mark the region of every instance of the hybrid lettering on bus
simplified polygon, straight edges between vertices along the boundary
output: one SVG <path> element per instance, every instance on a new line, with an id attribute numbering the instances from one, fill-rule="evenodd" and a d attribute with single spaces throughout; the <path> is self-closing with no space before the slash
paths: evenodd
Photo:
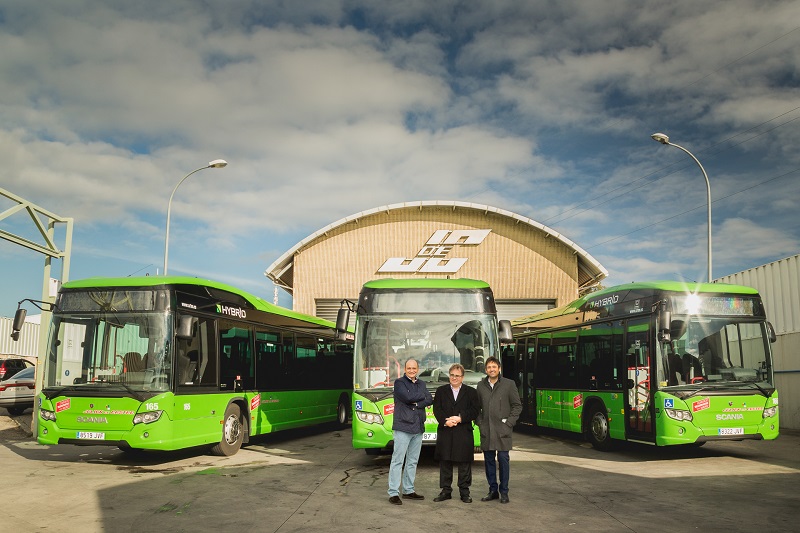
<path id="1" fill-rule="evenodd" d="M 43 388 L 38 397 L 38 442 L 42 444 L 115 445 L 124 450 L 171 450 L 212 444 L 214 454 L 232 455 L 253 436 L 274 431 L 334 421 L 344 424 L 348 421 L 352 388 L 352 343 L 338 340 L 335 323 L 283 309 L 229 285 L 194 278 L 173 276 L 83 280 L 64 283 L 54 305 L 47 352 L 43 359 Z M 19 309 L 15 324 L 23 322 L 25 309 Z"/>
<path id="2" fill-rule="evenodd" d="M 354 376 L 352 431 L 353 448 L 376 454 L 392 446 L 393 396 L 393 381 L 403 375 L 406 360 L 413 357 L 419 364 L 418 379 L 424 380 L 432 393 L 442 384 L 449 383 L 448 368 L 458 362 L 465 367 L 464 385 L 475 387 L 484 374 L 483 362 L 490 356 L 500 358 L 500 341 L 512 342 L 509 321 L 498 323 L 494 298 L 489 285 L 482 281 L 466 279 L 381 279 L 366 283 L 361 290 L 358 302 L 340 310 L 336 328 L 345 331 L 351 312 L 355 311 Z M 435 444 L 437 423 L 429 406 L 422 444 Z M 479 432 L 474 428 L 474 444 L 479 446 Z"/>
<path id="3" fill-rule="evenodd" d="M 524 403 L 520 423 L 584 433 L 595 448 L 609 450 L 614 440 L 628 440 L 658 445 L 699 444 L 714 440 L 773 439 L 779 435 L 778 393 L 775 386 L 771 343 L 776 339 L 758 292 L 746 286 L 659 281 L 623 285 L 591 293 L 563 307 L 512 321 L 516 345 L 514 358 L 504 366 L 505 375 L 516 380 Z"/>

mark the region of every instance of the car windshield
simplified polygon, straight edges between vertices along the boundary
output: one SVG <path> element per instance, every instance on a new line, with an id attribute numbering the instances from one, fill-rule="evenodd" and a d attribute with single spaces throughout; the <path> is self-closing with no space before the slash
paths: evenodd
<path id="1" fill-rule="evenodd" d="M 466 368 L 464 383 L 474 386 L 483 376 L 484 360 L 490 356 L 498 357 L 499 348 L 494 315 L 434 314 L 404 314 L 400 315 L 360 315 L 358 319 L 355 355 L 355 386 L 362 389 L 386 387 L 392 387 L 394 380 L 404 374 L 405 361 L 413 357 L 419 364 L 418 377 L 434 388 L 449 382 L 448 371 L 451 364 L 460 363 Z"/>
<path id="2" fill-rule="evenodd" d="M 103 390 L 115 395 L 168 390 L 171 382 L 172 352 L 170 340 L 172 335 L 171 314 L 163 312 L 94 312 L 90 313 L 55 313 L 52 321 L 47 365 L 44 377 L 44 388 L 63 388 L 67 386 L 70 390 L 91 389 L 94 395 Z"/>
<path id="3" fill-rule="evenodd" d="M 763 322 L 745 322 L 727 318 L 711 318 L 688 315 L 673 317 L 669 341 L 659 343 L 658 372 L 659 381 L 662 387 L 679 386 L 710 382 L 724 384 L 749 383 L 767 387 L 773 386 L 773 370 L 766 327 Z"/>

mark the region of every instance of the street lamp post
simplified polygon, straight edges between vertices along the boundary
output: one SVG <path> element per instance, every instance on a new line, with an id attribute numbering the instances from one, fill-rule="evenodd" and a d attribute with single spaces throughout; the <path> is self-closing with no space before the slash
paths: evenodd
<path id="1" fill-rule="evenodd" d="M 707 191 L 707 245 L 708 267 L 708 282 L 712 283 L 712 238 L 711 205 L 711 192 L 709 179 L 705 170 L 699 160 L 687 149 L 679 145 L 670 142 L 668 136 L 662 133 L 655 133 L 650 136 L 655 140 L 665 145 L 669 145 L 678 148 L 688 154 L 697 164 L 702 172 L 705 179 Z"/>
<path id="2" fill-rule="evenodd" d="M 202 170 L 210 168 L 222 168 L 227 166 L 227 161 L 220 159 L 212 161 L 206 166 L 194 170 L 182 178 L 177 184 L 173 190 L 169 198 L 166 225 L 165 243 L 164 262 L 164 270 L 163 274 L 167 276 L 168 270 L 168 259 L 169 237 L 171 206 L 173 197 L 179 186 L 190 176 Z"/>

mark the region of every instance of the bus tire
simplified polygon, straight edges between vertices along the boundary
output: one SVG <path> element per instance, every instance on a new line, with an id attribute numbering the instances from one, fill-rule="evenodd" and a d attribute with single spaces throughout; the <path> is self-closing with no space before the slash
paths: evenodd
<path id="1" fill-rule="evenodd" d="M 27 407 L 14 406 L 10 406 L 6 408 L 8 412 L 11 416 L 18 416 L 22 415 L 27 408 Z"/>
<path id="2" fill-rule="evenodd" d="M 365 452 L 366 454 L 371 456 L 380 455 L 381 453 L 381 449 L 379 448 L 365 448 Z"/>
<path id="3" fill-rule="evenodd" d="M 348 422 L 349 418 L 349 403 L 347 397 L 343 395 L 339 400 L 337 407 L 337 425 L 342 428 L 346 426 Z"/>
<path id="4" fill-rule="evenodd" d="M 612 446 L 612 441 L 610 434 L 608 417 L 603 404 L 596 404 L 589 410 L 589 416 L 586 428 L 586 435 L 592 446 L 599 451 L 609 451 Z"/>
<path id="5" fill-rule="evenodd" d="M 241 411 L 238 405 L 232 403 L 227 408 L 224 415 L 221 441 L 212 448 L 211 452 L 213 455 L 226 456 L 231 456 L 237 453 L 241 446 L 243 441 L 244 431 L 244 425 L 242 419 Z"/>

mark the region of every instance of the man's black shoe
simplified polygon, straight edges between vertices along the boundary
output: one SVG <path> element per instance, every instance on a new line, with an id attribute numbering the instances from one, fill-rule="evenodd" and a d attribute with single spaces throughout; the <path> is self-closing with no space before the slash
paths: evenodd
<path id="1" fill-rule="evenodd" d="M 489 492 L 485 497 L 481 498 L 482 499 L 480 500 L 484 502 L 498 499 L 500 497 L 498 492 Z"/>
<path id="2" fill-rule="evenodd" d="M 461 501 L 465 503 L 472 503 L 473 499 L 468 495 L 463 495 L 465 496 L 461 496 Z"/>
<path id="3" fill-rule="evenodd" d="M 508 494 L 504 494 L 506 493 L 500 495 L 500 503 L 504 504 L 509 503 L 509 499 Z"/>
<path id="4" fill-rule="evenodd" d="M 448 493 L 443 492 L 436 496 L 433 501 L 435 502 L 439 502 L 451 499 L 452 495 Z"/>
<path id="5" fill-rule="evenodd" d="M 413 493 L 404 494 L 403 493 L 402 498 L 406 499 L 419 500 L 424 500 L 424 496 L 422 495 L 417 494 L 416 492 L 411 492 Z"/>
<path id="6" fill-rule="evenodd" d="M 389 502 L 395 505 L 402 505 L 403 503 L 400 498 L 401 497 L 396 496 L 392 496 L 389 498 Z"/>

